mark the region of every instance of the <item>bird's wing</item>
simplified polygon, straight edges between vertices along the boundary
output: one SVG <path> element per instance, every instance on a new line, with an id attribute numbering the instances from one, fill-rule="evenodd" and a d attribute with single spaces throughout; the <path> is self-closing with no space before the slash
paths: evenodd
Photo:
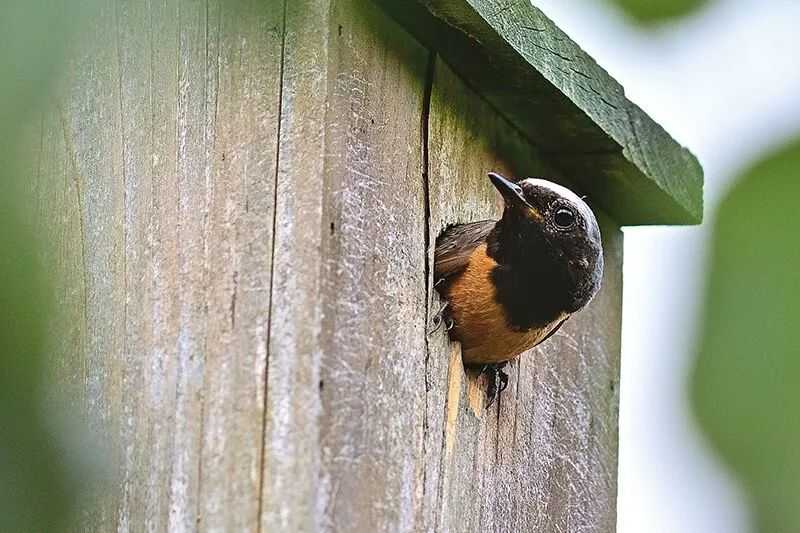
<path id="1" fill-rule="evenodd" d="M 488 236 L 496 222 L 491 220 L 450 226 L 437 238 L 434 257 L 435 261 L 434 273 L 436 282 L 457 275 L 465 269 L 472 253 L 480 244 L 485 243 Z"/>

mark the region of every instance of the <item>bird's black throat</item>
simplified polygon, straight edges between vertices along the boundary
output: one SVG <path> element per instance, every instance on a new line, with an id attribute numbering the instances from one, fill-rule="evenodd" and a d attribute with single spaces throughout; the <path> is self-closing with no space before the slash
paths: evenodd
<path id="1" fill-rule="evenodd" d="M 505 310 L 512 329 L 524 330 L 544 326 L 559 318 L 562 313 L 572 311 L 576 284 L 571 278 L 564 257 L 539 232 L 530 228 L 526 231 L 525 222 L 500 220 L 487 238 L 487 252 L 498 264 L 491 273 L 496 291 L 496 299 Z"/>

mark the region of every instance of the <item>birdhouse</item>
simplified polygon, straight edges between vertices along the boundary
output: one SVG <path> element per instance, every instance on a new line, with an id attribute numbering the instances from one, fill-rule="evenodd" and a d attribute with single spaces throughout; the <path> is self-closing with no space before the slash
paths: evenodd
<path id="1" fill-rule="evenodd" d="M 623 250 L 622 225 L 698 223 L 702 212 L 702 172 L 695 158 L 625 96 L 623 88 L 540 11 L 525 0 L 270 0 L 129 2 L 110 0 L 86 29 L 36 133 L 38 165 L 32 173 L 45 227 L 58 245 L 48 251 L 58 283 L 58 381 L 108 444 L 116 475 L 86 514 L 87 530 L 346 532 L 611 531 L 615 529 Z M 515 177 L 542 176 L 586 196 L 602 229 L 605 271 L 599 295 L 549 339 L 508 366 L 509 384 L 499 400 L 487 407 L 485 378 L 465 370 L 458 345 L 432 320 L 442 303 L 433 285 L 433 247 L 438 234 L 448 225 L 499 217 L 502 203 L 486 176 L 491 170 Z"/>

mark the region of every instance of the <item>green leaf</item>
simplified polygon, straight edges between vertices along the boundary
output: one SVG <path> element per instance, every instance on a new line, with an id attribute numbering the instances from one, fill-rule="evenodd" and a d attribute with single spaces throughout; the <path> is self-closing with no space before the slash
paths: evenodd
<path id="1" fill-rule="evenodd" d="M 609 0 L 640 24 L 653 24 L 662 22 L 687 16 L 701 7 L 706 4 L 707 0 Z"/>
<path id="2" fill-rule="evenodd" d="M 713 252 L 704 317 L 704 329 L 691 387 L 697 417 L 712 442 L 742 481 L 752 500 L 759 532 L 800 532 L 800 207 L 800 143 L 799 139 L 756 165 L 744 175 L 722 203 L 716 221 Z"/>

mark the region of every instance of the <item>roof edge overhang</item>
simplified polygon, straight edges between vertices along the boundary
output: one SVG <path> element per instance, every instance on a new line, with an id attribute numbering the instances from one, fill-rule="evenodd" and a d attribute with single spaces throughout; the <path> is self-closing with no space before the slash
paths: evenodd
<path id="1" fill-rule="evenodd" d="M 703 173 L 697 159 L 636 105 L 626 98 L 622 86 L 540 11 L 525 0 L 374 0 L 421 42 L 437 53 L 463 79 L 538 147 L 564 175 L 621 225 L 674 224 L 696 224 L 703 219 Z"/>

